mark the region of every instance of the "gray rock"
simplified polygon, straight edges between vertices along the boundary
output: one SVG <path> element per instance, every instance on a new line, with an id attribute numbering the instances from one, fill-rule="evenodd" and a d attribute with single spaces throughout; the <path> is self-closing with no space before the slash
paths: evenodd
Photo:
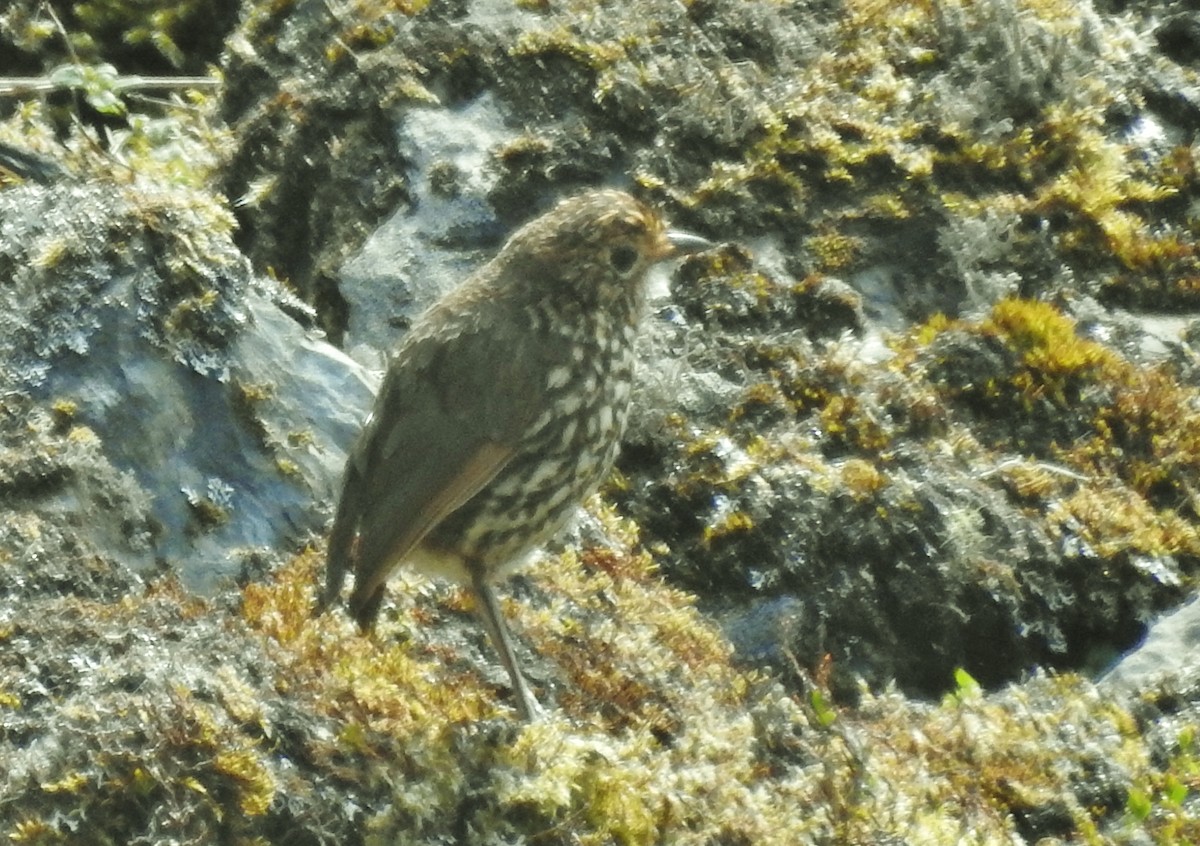
<path id="1" fill-rule="evenodd" d="M 98 435 L 104 457 L 143 488 L 155 523 L 154 557 L 172 562 L 187 585 L 205 591 L 238 572 L 240 552 L 253 547 L 279 548 L 322 529 L 348 447 L 373 401 L 373 378 L 359 366 L 287 315 L 274 300 L 287 303 L 287 295 L 273 282 L 254 277 L 217 222 L 186 206 L 189 195 L 170 198 L 181 205 L 167 210 L 138 206 L 153 199 L 106 185 L 23 186 L 0 193 L 0 263 L 10 269 L 11 284 L 4 289 L 0 329 L 3 390 L 62 408 Z M 71 530 L 82 536 L 103 531 L 103 521 L 83 521 Z M 148 556 L 129 553 L 122 558 L 131 567 L 145 568 Z M 160 228 L 159 214 L 169 215 L 175 228 Z"/>
<path id="2" fill-rule="evenodd" d="M 1146 689 L 1158 682 L 1170 679 L 1191 682 L 1200 674 L 1200 602 L 1194 597 L 1182 606 L 1154 622 L 1142 643 L 1119 660 L 1099 681 L 1105 687 L 1135 691 Z"/>

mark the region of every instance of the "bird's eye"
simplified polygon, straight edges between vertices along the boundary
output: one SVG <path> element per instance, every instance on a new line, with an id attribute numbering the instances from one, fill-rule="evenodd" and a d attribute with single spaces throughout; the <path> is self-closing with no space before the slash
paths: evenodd
<path id="1" fill-rule="evenodd" d="M 631 271 L 637 261 L 638 256 L 637 252 L 633 247 L 627 246 L 617 246 L 612 249 L 609 256 L 610 263 L 613 269 L 618 273 L 623 275 Z"/>

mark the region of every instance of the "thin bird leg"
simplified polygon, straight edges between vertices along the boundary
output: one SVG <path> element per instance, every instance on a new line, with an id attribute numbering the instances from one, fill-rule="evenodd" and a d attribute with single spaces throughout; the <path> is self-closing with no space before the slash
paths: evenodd
<path id="1" fill-rule="evenodd" d="M 543 713 L 518 666 L 511 639 L 493 587 L 487 580 L 482 568 L 472 567 L 472 587 L 476 596 L 480 618 L 510 677 L 517 703 L 518 712 L 524 721 L 530 722 Z"/>

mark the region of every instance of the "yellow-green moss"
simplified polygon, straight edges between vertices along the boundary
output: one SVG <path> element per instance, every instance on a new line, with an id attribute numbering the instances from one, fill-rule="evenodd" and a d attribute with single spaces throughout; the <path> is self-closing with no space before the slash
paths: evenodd
<path id="1" fill-rule="evenodd" d="M 842 484 L 856 500 L 863 501 L 873 499 L 877 493 L 888 485 L 888 477 L 875 465 L 865 460 L 854 458 L 843 463 L 840 468 L 840 476 Z"/>
<path id="2" fill-rule="evenodd" d="M 818 260 L 820 270 L 834 272 L 852 265 L 863 246 L 861 240 L 833 230 L 809 237 L 804 245 Z"/>
<path id="3" fill-rule="evenodd" d="M 846 444 L 852 448 L 869 452 L 878 452 L 886 448 L 890 441 L 888 434 L 869 408 L 864 405 L 857 397 L 848 395 L 833 395 L 821 410 L 819 416 L 820 425 L 825 433 L 834 440 Z"/>
<path id="4" fill-rule="evenodd" d="M 1188 555 L 1200 558 L 1200 531 L 1194 521 L 1185 518 L 1171 509 L 1155 508 L 1134 490 L 1115 486 L 1109 487 L 1087 486 L 1055 504 L 1046 516 L 1051 527 L 1074 526 L 1081 527 L 1083 539 L 1092 547 L 1094 554 L 1106 559 L 1123 555 L 1166 556 Z"/>
<path id="5" fill-rule="evenodd" d="M 617 40 L 600 43 L 581 38 L 572 29 L 563 26 L 554 29 L 538 30 L 529 30 L 521 34 L 511 49 L 512 55 L 519 57 L 533 57 L 552 54 L 564 56 L 579 65 L 594 71 L 602 71 L 626 57 L 626 46 Z"/>
<path id="6" fill-rule="evenodd" d="M 1200 519 L 1194 500 L 1195 480 L 1200 474 L 1200 391 L 1179 381 L 1167 364 L 1137 365 L 1110 348 L 1081 336 L 1073 320 L 1048 303 L 1010 299 L 999 302 L 977 323 L 935 316 L 896 344 L 897 355 L 891 366 L 906 372 L 926 365 L 918 350 L 935 346 L 946 333 L 962 333 L 997 342 L 1012 355 L 1010 369 L 970 374 L 971 390 L 995 404 L 1012 431 L 1018 431 L 1027 419 L 1033 426 L 1054 424 L 1056 415 L 1072 415 L 1080 429 L 1071 440 L 1062 442 L 1050 437 L 1036 448 L 1048 462 L 1009 460 L 998 469 L 1005 487 L 1026 506 L 1042 508 L 1050 532 L 1060 533 L 1066 525 L 1076 526 L 1094 554 L 1107 559 L 1125 556 L 1199 556 Z M 966 389 L 955 384 L 939 388 L 955 398 Z M 1019 452 L 1033 444 L 996 444 Z"/>
<path id="7" fill-rule="evenodd" d="M 1081 338 L 1076 331 L 1074 322 L 1048 303 L 1028 300 L 1006 299 L 996 304 L 978 329 L 983 335 L 997 338 L 1018 355 L 1026 371 L 1013 377 L 1019 386 L 1061 397 L 1064 381 L 1070 377 L 1103 378 L 1106 371 L 1120 366 L 1120 359 L 1107 348 L 1098 343 Z"/>

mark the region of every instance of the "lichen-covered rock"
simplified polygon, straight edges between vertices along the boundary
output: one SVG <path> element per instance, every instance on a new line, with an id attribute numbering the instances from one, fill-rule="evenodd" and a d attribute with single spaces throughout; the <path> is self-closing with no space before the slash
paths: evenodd
<path id="1" fill-rule="evenodd" d="M 37 408 L 9 396 L 0 407 L 0 583 L 8 613 L 46 596 L 73 596 L 99 602 L 114 602 L 143 584 L 137 573 L 154 567 L 154 543 L 161 529 L 152 515 L 151 499 L 130 472 L 117 470 L 105 456 L 97 433 L 78 422 L 76 405 L 62 401 L 52 409 Z"/>
<path id="2" fill-rule="evenodd" d="M 1003 844 L 1088 833 L 1095 842 L 1118 844 L 1183 840 L 1198 834 L 1187 786 L 1193 778 L 1195 691 L 1164 689 L 1133 711 L 1081 679 L 1037 677 L 989 695 L 962 672 L 952 693 L 935 704 L 866 693 L 854 710 L 833 705 L 820 675 L 802 700 L 772 681 L 732 669 L 724 639 L 675 591 L 655 579 L 633 533 L 610 515 L 601 516 L 615 545 L 544 562 L 536 571 L 538 589 L 513 606 L 521 628 L 555 670 L 557 710 L 532 726 L 514 723 L 469 655 L 484 644 L 456 589 L 414 581 L 385 614 L 377 641 L 354 636 L 348 620 L 310 617 L 317 553 L 301 556 L 245 590 L 240 608 L 190 598 L 165 581 L 116 603 L 44 596 L 26 604 L 26 615 L 0 615 L 0 788 L 0 831 L 16 843 L 172 842 L 324 842 L 368 844 L 541 840 L 550 844 L 632 842 L 804 844 L 903 842 Z"/>
<path id="3" fill-rule="evenodd" d="M 707 607 L 726 616 L 741 648 L 751 658 L 785 667 L 799 655 L 832 657 L 838 690 L 852 694 L 859 679 L 927 695 L 944 690 L 956 667 L 965 666 L 988 685 L 1019 676 L 1032 664 L 1094 670 L 1137 641 L 1147 620 L 1182 597 L 1195 576 L 1200 546 L 1189 492 L 1196 463 L 1194 425 L 1200 393 L 1180 382 L 1170 362 L 1139 362 L 1095 340 L 1104 327 L 1078 324 L 1048 304 L 1004 299 L 979 321 L 936 319 L 893 342 L 893 357 L 883 362 L 863 361 L 860 342 L 841 341 L 822 350 L 803 338 L 787 343 L 737 322 L 691 330 L 688 359 L 722 375 L 722 402 L 692 403 L 688 390 L 655 390 L 655 397 L 677 396 L 679 411 L 665 416 L 636 414 L 611 497 L 637 520 L 668 577 L 698 592 Z M 787 608 L 783 616 L 753 610 Z"/>
<path id="4" fill-rule="evenodd" d="M 239 570 L 235 549 L 284 545 L 322 528 L 347 449 L 370 405 L 373 380 L 344 356 L 305 330 L 277 306 L 304 310 L 273 284 L 255 278 L 228 238 L 230 221 L 218 206 L 195 193 L 63 180 L 49 186 L 27 184 L 0 191 L 0 270 L 6 283 L 0 287 L 0 355 L 4 390 L 48 404 L 97 438 L 96 449 L 144 495 L 154 529 L 127 563 L 135 567 L 157 558 L 171 561 L 188 584 L 209 589 Z M 75 528 L 85 545 L 90 532 L 113 534 L 101 511 Z M 68 451 L 59 457 L 65 475 L 79 476 L 89 472 Z"/>
<path id="5" fill-rule="evenodd" d="M 216 106 L 198 94 L 170 105 L 136 100 L 108 68 L 72 68 L 54 98 L 115 109 L 102 132 L 79 129 L 31 98 L 0 115 L 0 139 L 58 159 L 35 187 L 0 169 L 0 411 L 0 835 L 21 843 L 149 842 L 956 843 L 1196 841 L 1196 686 L 1187 674 L 1119 689 L 1033 667 L 1093 670 L 1133 643 L 1147 622 L 1194 590 L 1197 570 L 1197 326 L 1140 312 L 1194 308 L 1197 288 L 1197 66 L 1187 58 L 1188 12 L 1165 2 L 1022 0 L 808 3 L 646 0 L 599 4 L 442 0 L 368 4 L 248 3 L 223 55 Z M 341 616 L 309 617 L 321 541 L 293 557 L 282 549 L 321 526 L 343 444 L 369 402 L 368 377 L 293 320 L 322 326 L 364 361 L 395 343 L 413 312 L 490 253 L 513 227 L 562 194 L 600 183 L 626 186 L 721 245 L 659 281 L 643 335 L 641 379 L 620 472 L 586 521 L 528 576 L 509 583 L 519 652 L 552 716 L 531 728 L 512 723 L 504 684 L 461 590 L 398 578 L 374 640 L 357 637 Z M 146 567 L 165 552 L 181 573 L 243 573 L 245 583 L 201 602 Z M 0 24 L 28 26 L 29 3 L 17 3 Z M 28 46 L 49 43 L 37 25 L 20 33 Z"/>

